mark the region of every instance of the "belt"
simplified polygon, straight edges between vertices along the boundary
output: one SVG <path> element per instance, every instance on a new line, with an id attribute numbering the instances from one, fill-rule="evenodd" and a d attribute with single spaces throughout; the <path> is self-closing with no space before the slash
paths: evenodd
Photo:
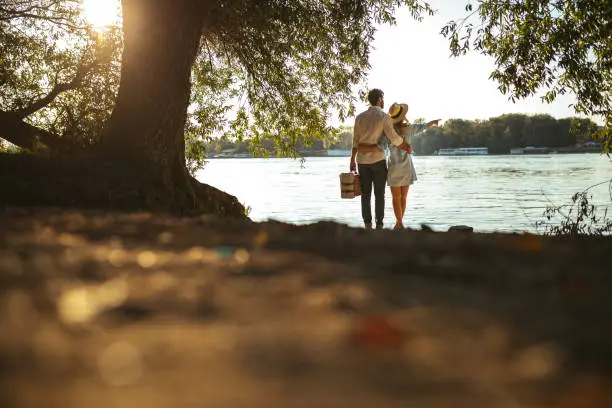
<path id="1" fill-rule="evenodd" d="M 377 145 L 369 145 L 361 144 L 357 146 L 358 151 L 363 152 L 382 152 L 383 150 Z"/>

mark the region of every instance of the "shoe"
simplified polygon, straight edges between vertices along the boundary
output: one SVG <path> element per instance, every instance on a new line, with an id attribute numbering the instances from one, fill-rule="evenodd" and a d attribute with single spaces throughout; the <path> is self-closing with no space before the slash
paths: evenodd
<path id="1" fill-rule="evenodd" d="M 383 228 L 383 224 L 377 224 L 376 226 L 376 230 L 382 230 Z"/>

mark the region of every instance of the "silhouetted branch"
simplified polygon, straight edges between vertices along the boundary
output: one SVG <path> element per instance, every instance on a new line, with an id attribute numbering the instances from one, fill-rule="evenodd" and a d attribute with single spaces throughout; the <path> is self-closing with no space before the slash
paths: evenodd
<path id="1" fill-rule="evenodd" d="M 0 111 L 0 137 L 13 144 L 22 148 L 30 150 L 35 150 L 38 146 L 41 143 L 51 148 L 63 147 L 69 145 L 66 141 L 54 134 L 50 132 L 27 123 L 13 113 L 9 112 Z"/>
<path id="2" fill-rule="evenodd" d="M 29 1 L 18 2 L 10 7 L 4 6 L 0 6 L 0 21 L 9 21 L 19 19 L 36 19 L 45 21 L 67 28 L 75 30 L 85 28 L 74 24 L 68 19 L 45 14 L 46 13 L 52 13 L 51 8 L 59 4 L 61 0 L 51 0 L 46 3 L 42 2 L 38 3 Z"/>
<path id="3" fill-rule="evenodd" d="M 85 76 L 90 73 L 95 66 L 99 64 L 99 60 L 97 59 L 90 63 L 82 66 L 78 69 L 74 78 L 70 82 L 58 84 L 46 95 L 23 108 L 12 112 L 16 116 L 21 119 L 22 119 L 43 108 L 52 102 L 60 93 L 79 88 L 80 87 Z"/>

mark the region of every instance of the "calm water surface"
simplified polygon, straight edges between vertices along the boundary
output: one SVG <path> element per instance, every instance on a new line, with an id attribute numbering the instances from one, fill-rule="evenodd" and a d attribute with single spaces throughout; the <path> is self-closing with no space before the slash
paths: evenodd
<path id="1" fill-rule="evenodd" d="M 612 178 L 612 163 L 607 157 L 596 154 L 566 154 L 561 155 L 434 157 L 414 157 L 418 180 L 410 189 L 404 223 L 407 227 L 418 228 L 422 224 L 428 224 L 435 230 L 445 230 L 452 225 L 463 224 L 473 226 L 476 231 L 536 231 L 535 222 L 543 219 L 542 213 L 551 202 L 558 205 L 571 203 L 573 193 Z M 236 196 L 242 203 L 251 208 L 250 217 L 257 221 L 272 219 L 299 224 L 311 223 L 323 220 L 332 220 L 354 226 L 362 226 L 359 199 L 340 199 L 339 173 L 348 171 L 349 157 L 307 158 L 302 166 L 299 160 L 285 159 L 212 159 L 198 175 L 198 179 Z M 607 184 L 593 189 L 593 202 L 601 207 L 610 206 L 610 192 Z M 390 228 L 394 223 L 390 192 L 387 187 L 386 202 L 385 227 Z"/>

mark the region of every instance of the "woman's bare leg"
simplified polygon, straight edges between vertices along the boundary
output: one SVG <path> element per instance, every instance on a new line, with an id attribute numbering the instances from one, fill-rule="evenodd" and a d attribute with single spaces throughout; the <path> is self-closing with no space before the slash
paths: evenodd
<path id="1" fill-rule="evenodd" d="M 409 186 L 402 186 L 401 189 L 401 215 L 402 221 L 404 216 L 407 203 L 407 197 L 409 189 Z"/>
<path id="2" fill-rule="evenodd" d="M 403 220 L 402 203 L 402 187 L 390 187 L 392 195 L 392 200 L 393 208 L 396 220 L 395 228 L 403 228 L 403 223 L 402 218 Z"/>

